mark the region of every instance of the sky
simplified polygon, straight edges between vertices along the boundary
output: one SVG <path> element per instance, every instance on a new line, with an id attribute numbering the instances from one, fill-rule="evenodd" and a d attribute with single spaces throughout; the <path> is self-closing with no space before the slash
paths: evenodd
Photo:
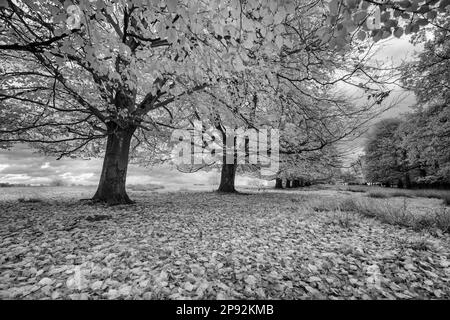
<path id="1" fill-rule="evenodd" d="M 63 181 L 68 184 L 87 185 L 97 185 L 101 171 L 102 159 L 97 159 L 86 160 L 66 158 L 59 160 L 54 157 L 46 157 L 31 150 L 25 145 L 18 145 L 10 150 L 0 150 L 0 183 L 46 185 L 56 181 Z M 219 178 L 217 172 L 200 172 L 189 174 L 180 173 L 175 169 L 168 167 L 156 167 L 152 168 L 130 165 L 127 178 L 127 184 L 150 184 L 192 186 L 196 184 L 205 184 L 210 185 L 216 183 Z M 396 64 L 412 58 L 414 51 L 420 49 L 409 44 L 408 37 L 399 39 L 390 39 L 379 46 L 375 58 L 382 60 L 390 59 Z M 409 106 L 413 105 L 415 101 L 414 95 L 394 88 L 395 90 L 390 99 L 394 99 L 401 95 L 405 96 L 399 105 L 385 113 L 380 117 L 394 117 L 409 110 Z M 247 177 L 238 177 L 237 185 L 250 184 L 255 180 Z M 354 154 L 361 153 L 361 146 L 355 146 Z"/>
<path id="2" fill-rule="evenodd" d="M 409 61 L 414 59 L 415 54 L 421 51 L 423 47 L 422 45 L 418 46 L 412 45 L 409 41 L 411 37 L 403 37 L 399 39 L 393 38 L 388 39 L 388 41 L 381 43 L 375 56 L 376 59 L 387 61 L 391 60 L 394 65 L 398 65 L 405 61 Z M 393 91 L 392 95 L 388 101 L 392 101 L 400 97 L 402 99 L 400 104 L 384 113 L 381 117 L 394 117 L 409 111 L 411 106 L 415 104 L 416 100 L 414 95 L 412 92 L 408 92 L 396 86 L 392 86 Z"/>
<path id="3" fill-rule="evenodd" d="M 100 176 L 102 165 L 102 159 L 92 159 L 88 160 L 65 158 L 58 160 L 54 157 L 45 156 L 30 149 L 25 145 L 21 144 L 16 146 L 10 150 L 0 150 L 0 183 L 39 185 L 50 185 L 56 182 L 63 182 L 67 185 L 97 185 Z M 147 167 L 130 164 L 128 169 L 127 180 L 127 185 L 139 185 L 154 184 L 169 187 L 175 186 L 184 187 L 188 187 L 198 185 L 216 185 L 219 181 L 219 174 L 215 169 L 208 172 L 182 173 L 175 169 L 168 166 Z M 256 182 L 256 179 L 248 177 L 240 177 L 236 180 L 237 185 L 248 185 Z"/>

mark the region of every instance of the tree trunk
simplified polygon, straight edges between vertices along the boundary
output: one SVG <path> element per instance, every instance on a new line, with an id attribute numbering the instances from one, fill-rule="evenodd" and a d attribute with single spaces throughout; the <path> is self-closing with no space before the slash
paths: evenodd
<path id="1" fill-rule="evenodd" d="M 93 200 L 106 203 L 110 205 L 124 204 L 128 204 L 132 203 L 126 192 L 126 180 L 129 157 L 129 152 L 131 140 L 136 127 L 125 129 L 119 128 L 115 123 L 108 123 L 108 134 L 106 150 L 100 179 L 98 188 L 93 198 Z"/>
<path id="2" fill-rule="evenodd" d="M 282 183 L 282 179 L 280 178 L 276 178 L 275 189 L 282 189 L 283 187 Z"/>
<path id="3" fill-rule="evenodd" d="M 409 173 L 406 173 L 405 176 L 405 181 L 404 185 L 406 189 L 410 189 L 411 187 L 411 182 Z"/>
<path id="4" fill-rule="evenodd" d="M 292 186 L 291 185 L 291 181 L 287 179 L 286 182 L 286 188 L 291 188 Z"/>
<path id="5" fill-rule="evenodd" d="M 235 185 L 235 181 L 236 169 L 237 165 L 235 164 L 226 164 L 224 160 L 224 162 L 222 165 L 221 175 L 221 179 L 218 191 L 221 192 L 232 193 L 236 192 Z"/>

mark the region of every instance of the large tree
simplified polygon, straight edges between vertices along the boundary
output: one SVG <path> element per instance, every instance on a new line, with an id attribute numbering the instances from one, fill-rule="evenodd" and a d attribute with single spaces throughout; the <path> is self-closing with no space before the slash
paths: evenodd
<path id="1" fill-rule="evenodd" d="M 93 199 L 113 204 L 130 202 L 125 190 L 125 185 L 130 146 L 133 142 L 133 136 L 154 135 L 156 122 L 164 122 L 170 113 L 169 106 L 178 99 L 216 83 L 219 78 L 228 76 L 230 70 L 243 70 L 250 58 L 242 48 L 255 46 L 265 48 L 265 54 L 277 53 L 281 30 L 275 30 L 275 21 L 244 16 L 244 11 L 263 12 L 276 16 L 279 21 L 284 20 L 290 7 L 268 3 L 229 1 L 204 2 L 200 1 L 80 1 L 75 5 L 69 1 L 7 1 L 0 2 L 0 49 L 2 73 L 2 115 L 15 122 L 2 128 L 2 143 L 25 142 L 39 147 L 44 146 L 44 151 L 62 156 L 79 154 L 96 155 L 104 149 L 104 162 L 98 189 Z M 261 37 L 260 31 L 273 32 L 274 38 Z M 106 146 L 95 141 L 107 138 Z"/>

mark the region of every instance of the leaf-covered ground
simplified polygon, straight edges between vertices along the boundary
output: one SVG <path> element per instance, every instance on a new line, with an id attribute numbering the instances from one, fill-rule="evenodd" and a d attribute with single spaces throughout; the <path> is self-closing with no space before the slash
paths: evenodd
<path id="1" fill-rule="evenodd" d="M 131 192 L 131 196 L 137 201 L 135 205 L 108 207 L 81 202 L 76 199 L 48 200 L 41 202 L 20 202 L 10 199 L 0 201 L 0 298 L 31 299 L 271 299 L 366 299 L 450 298 L 450 236 L 445 234 L 420 233 L 352 213 L 313 210 L 314 205 L 331 196 L 296 192 L 223 195 L 215 193 L 181 192 L 169 193 Z"/>

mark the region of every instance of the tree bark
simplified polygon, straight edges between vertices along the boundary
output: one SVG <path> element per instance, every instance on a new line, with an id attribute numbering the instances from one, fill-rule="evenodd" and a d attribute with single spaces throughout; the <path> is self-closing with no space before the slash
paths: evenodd
<path id="1" fill-rule="evenodd" d="M 411 182 L 409 173 L 407 173 L 409 172 L 405 173 L 405 181 L 404 186 L 406 189 L 410 189 L 411 187 Z"/>
<path id="2" fill-rule="evenodd" d="M 291 188 L 292 187 L 291 182 L 291 181 L 287 179 L 286 182 L 286 188 Z"/>
<path id="3" fill-rule="evenodd" d="M 275 189 L 282 189 L 283 187 L 282 183 L 282 179 L 280 178 L 276 178 Z"/>
<path id="4" fill-rule="evenodd" d="M 128 204 L 132 203 L 126 192 L 126 182 L 127 170 L 129 159 L 129 152 L 131 139 L 136 128 L 132 127 L 126 129 L 120 128 L 116 123 L 108 123 L 108 133 L 106 150 L 103 163 L 102 171 L 99 183 L 98 188 L 93 198 L 93 200 L 106 203 L 110 205 L 124 204 Z"/>
<path id="5" fill-rule="evenodd" d="M 226 164 L 224 160 L 224 162 L 222 165 L 221 175 L 221 179 L 220 184 L 218 190 L 220 192 L 230 193 L 234 193 L 236 192 L 235 185 L 235 178 L 237 165 L 235 164 Z"/>

